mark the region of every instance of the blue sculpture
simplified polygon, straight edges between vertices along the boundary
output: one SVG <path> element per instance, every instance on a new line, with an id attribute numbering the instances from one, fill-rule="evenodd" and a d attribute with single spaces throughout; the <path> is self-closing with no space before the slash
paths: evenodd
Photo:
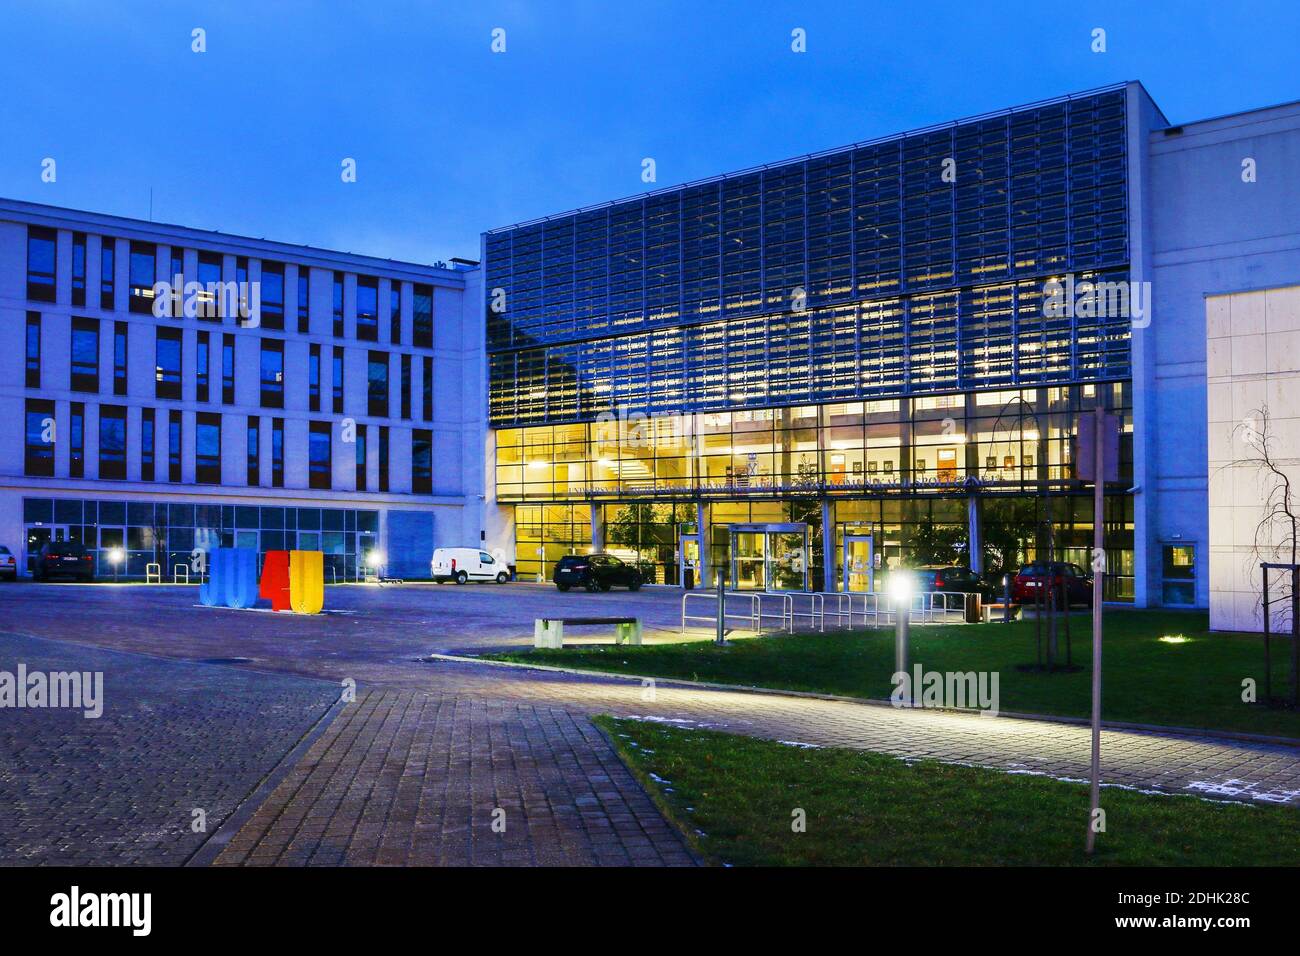
<path id="1" fill-rule="evenodd" d="M 236 608 L 248 608 L 254 606 L 258 596 L 257 565 L 257 550 L 241 548 L 216 548 L 208 554 L 209 565 L 207 580 L 200 585 L 200 602 L 208 607 L 221 606 Z"/>

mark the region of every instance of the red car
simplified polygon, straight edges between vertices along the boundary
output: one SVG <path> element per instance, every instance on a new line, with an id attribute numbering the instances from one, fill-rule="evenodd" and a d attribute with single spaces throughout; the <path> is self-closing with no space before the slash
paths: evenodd
<path id="1" fill-rule="evenodd" d="M 1050 582 L 1059 588 L 1064 585 L 1068 605 L 1083 604 L 1091 607 L 1093 595 L 1093 579 L 1080 566 L 1069 563 L 1056 562 L 1049 564 L 1036 562 L 1022 567 L 1014 577 L 1012 585 L 1012 597 L 1014 602 L 1020 604 L 1031 604 L 1040 599 L 1037 594 Z"/>

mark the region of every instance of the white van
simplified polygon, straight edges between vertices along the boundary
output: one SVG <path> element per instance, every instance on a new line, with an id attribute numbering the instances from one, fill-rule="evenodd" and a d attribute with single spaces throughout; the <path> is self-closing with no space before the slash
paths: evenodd
<path id="1" fill-rule="evenodd" d="M 508 569 L 487 552 L 470 548 L 437 548 L 434 553 L 431 564 L 431 576 L 435 582 L 453 581 L 458 584 L 464 584 L 471 580 L 494 581 L 499 584 L 505 584 L 509 578 Z"/>

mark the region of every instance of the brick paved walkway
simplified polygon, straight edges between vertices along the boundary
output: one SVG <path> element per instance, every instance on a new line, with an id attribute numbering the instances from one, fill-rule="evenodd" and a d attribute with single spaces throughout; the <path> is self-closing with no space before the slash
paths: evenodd
<path id="1" fill-rule="evenodd" d="M 472 661 L 416 660 L 474 624 L 474 619 L 420 607 L 420 601 L 508 602 L 510 589 L 453 589 L 394 592 L 331 590 L 330 601 L 344 612 L 318 619 L 192 608 L 192 592 L 182 589 L 20 588 L 22 627 L 58 637 L 177 657 L 248 656 L 261 673 L 356 681 L 364 696 L 337 718 L 228 845 L 219 863 L 415 863 L 689 862 L 689 856 L 585 716 L 598 713 L 640 717 L 799 743 L 869 749 L 908 758 L 931 758 L 1071 779 L 1087 777 L 1089 732 L 1078 725 L 892 708 L 877 705 L 659 683 L 650 699 L 636 680 L 511 668 Z M 1300 806 L 1300 747 L 1112 729 L 1103 733 L 1103 780 L 1116 785 Z M 392 619 L 367 609 L 387 592 L 400 610 Z M 493 834 L 490 815 L 498 806 L 506 811 L 506 834 Z"/>
<path id="2" fill-rule="evenodd" d="M 222 852 L 216 864 L 349 865 L 691 865 L 695 859 L 622 764 L 607 741 L 589 721 L 560 709 L 477 701 L 399 691 L 371 691 L 347 707 Z"/>
<path id="3" fill-rule="evenodd" d="M 89 865 L 120 864 L 180 864 L 190 857 L 338 698 L 338 687 L 324 682 L 149 657 L 32 638 L 0 635 L 0 669 L 14 675 L 20 661 L 31 671 L 99 671 L 103 673 L 103 716 L 86 719 L 80 709 L 0 709 L 0 864 Z M 205 811 L 207 831 L 195 833 L 192 827 L 194 809 Z"/>

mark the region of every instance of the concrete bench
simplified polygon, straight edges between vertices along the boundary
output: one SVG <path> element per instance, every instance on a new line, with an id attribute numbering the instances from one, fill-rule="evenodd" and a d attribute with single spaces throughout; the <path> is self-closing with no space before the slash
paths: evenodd
<path id="1" fill-rule="evenodd" d="M 573 618 L 535 618 L 534 643 L 535 648 L 561 649 L 563 645 L 564 627 L 607 626 L 614 626 L 616 644 L 621 645 L 626 641 L 629 645 L 642 645 L 642 628 L 639 618 L 619 617 L 577 617 Z"/>
<path id="2" fill-rule="evenodd" d="M 1008 605 L 1004 603 L 986 603 L 981 606 L 982 614 L 984 623 L 997 623 L 1008 619 L 1013 620 L 1018 620 L 1021 612 L 1021 605 L 1013 603 L 1009 606 L 1009 616 L 1007 612 Z"/>

